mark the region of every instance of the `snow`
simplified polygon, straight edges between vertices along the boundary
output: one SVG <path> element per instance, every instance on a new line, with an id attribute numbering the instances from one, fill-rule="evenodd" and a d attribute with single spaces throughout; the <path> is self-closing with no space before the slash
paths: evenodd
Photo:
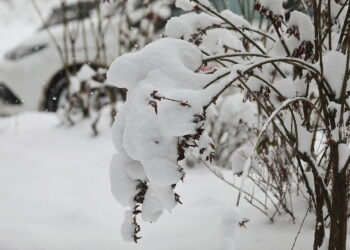
<path id="1" fill-rule="evenodd" d="M 233 175 L 241 175 L 244 171 L 245 164 L 247 160 L 252 154 L 252 148 L 246 145 L 244 145 L 236 150 L 233 154 L 231 159 L 232 165 L 232 169 Z"/>
<path id="2" fill-rule="evenodd" d="M 313 133 L 309 132 L 305 127 L 301 126 L 300 122 L 301 121 L 297 122 L 298 126 L 297 128 L 298 138 L 298 150 L 303 153 L 309 154 L 311 152 L 311 148 L 312 144 Z"/>
<path id="3" fill-rule="evenodd" d="M 182 176 L 183 175 L 179 172 L 179 168 L 178 165 L 173 163 L 173 162 L 166 159 L 156 158 L 152 158 L 152 159 L 146 162 L 144 166 L 145 166 L 145 170 L 148 174 L 148 179 L 149 177 L 150 182 L 157 186 L 169 186 L 173 184 L 178 182 Z"/>
<path id="4" fill-rule="evenodd" d="M 77 76 L 77 77 L 81 82 L 83 81 L 87 81 L 91 79 L 92 77 L 96 75 L 96 71 L 92 69 L 89 65 L 85 64 L 84 64 L 79 71 L 76 76 Z"/>
<path id="5" fill-rule="evenodd" d="M 296 90 L 298 95 L 301 96 L 302 96 L 306 95 L 307 91 L 307 85 L 306 85 L 304 80 L 302 79 L 296 79 L 294 82 L 295 90 Z"/>
<path id="6" fill-rule="evenodd" d="M 222 244 L 234 236 L 235 250 L 246 249 L 256 250 L 262 248 L 271 250 L 290 249 L 307 207 L 302 198 L 295 206 L 296 215 L 300 214 L 295 225 L 286 216 L 278 217 L 276 223 L 272 224 L 247 203 L 241 202 L 240 212 L 250 220 L 244 228 L 238 227 L 234 229 L 235 214 L 233 205 L 238 193 L 203 168 L 187 170 L 185 182 L 178 187 L 183 205 L 177 206 L 172 214 L 165 213 L 154 225 L 142 224 L 141 239 L 138 244 L 124 242 L 119 229 L 124 219 L 124 209 L 114 201 L 109 185 L 108 168 L 111 156 L 114 151 L 107 123 L 98 137 L 90 137 L 90 125 L 82 123 L 70 128 L 57 126 L 59 122 L 54 114 L 34 113 L 26 113 L 9 118 L 0 118 L 1 155 L 0 174 L 0 249 L 6 249 L 97 250 L 121 249 L 126 250 L 140 249 L 145 250 L 159 250 L 198 249 L 202 250 L 225 249 Z M 309 249 L 312 244 L 313 228 L 313 216 L 309 215 L 298 239 L 295 249 Z M 228 232 L 226 228 L 238 231 L 236 236 Z"/>
<path id="7" fill-rule="evenodd" d="M 225 47 L 233 49 L 237 51 L 243 51 L 245 50 L 243 46 L 242 41 L 240 40 L 233 34 L 229 30 L 223 29 L 224 30 L 220 30 L 220 34 L 218 36 L 218 45 L 221 47 Z"/>
<path id="8" fill-rule="evenodd" d="M 153 222 L 157 221 L 159 217 L 163 214 L 163 206 L 161 203 L 161 202 L 156 196 L 152 188 L 149 188 L 146 193 L 145 196 L 145 200 L 143 204 L 142 215 L 142 219 L 147 222 Z"/>
<path id="9" fill-rule="evenodd" d="M 217 17 L 202 12 L 202 13 L 189 12 L 177 17 L 173 17 L 167 22 L 164 33 L 168 36 L 174 38 L 182 38 L 186 40 L 191 39 L 193 34 L 199 33 L 199 32 L 208 28 L 212 28 L 220 24 L 224 23 L 224 21 Z M 237 27 L 242 27 L 249 28 L 250 25 L 243 17 L 236 14 L 229 10 L 225 10 L 221 12 L 222 16 L 230 22 Z M 224 38 L 228 33 L 226 32 L 223 37 Z M 231 40 L 233 38 L 227 38 Z"/>
<path id="10" fill-rule="evenodd" d="M 241 121 L 248 124 L 253 127 L 256 120 L 255 114 L 256 108 L 254 104 L 250 102 L 243 102 L 244 96 L 238 92 L 234 94 L 230 95 L 225 98 L 220 105 L 219 114 L 218 120 L 223 123 L 230 124 L 234 126 L 239 126 L 239 122 Z"/>
<path id="11" fill-rule="evenodd" d="M 292 36 L 284 38 L 284 41 L 288 49 L 291 53 L 300 46 L 301 42 L 296 37 Z M 278 57 L 287 56 L 287 53 L 284 48 L 281 41 L 279 39 L 274 45 L 273 50 L 272 48 L 270 55 Z"/>
<path id="12" fill-rule="evenodd" d="M 226 80 L 202 90 L 204 85 L 214 78 L 216 74 L 210 75 L 193 72 L 200 68 L 202 57 L 200 50 L 191 43 L 171 38 L 162 38 L 148 45 L 139 51 L 121 56 L 114 61 L 107 72 L 107 81 L 119 87 L 128 88 L 128 99 L 117 116 L 113 130 L 114 143 L 118 152 L 116 158 L 131 159 L 126 165 L 123 161 L 113 161 L 111 165 L 111 184 L 115 194 L 116 200 L 125 206 L 135 207 L 138 203 L 137 199 L 132 199 L 139 193 L 135 176 L 124 177 L 126 184 L 122 188 L 118 182 L 118 173 L 123 174 L 129 168 L 129 164 L 138 164 L 146 174 L 146 189 L 151 188 L 154 192 L 154 199 L 158 200 L 164 209 L 169 211 L 176 206 L 176 196 L 173 190 L 174 186 L 185 176 L 177 164 L 178 158 L 178 137 L 188 135 L 195 135 L 197 130 L 203 128 L 203 122 L 194 122 L 195 118 L 203 113 L 203 107 L 211 101 L 211 97 L 217 93 L 227 84 Z M 212 153 L 212 142 L 208 136 L 201 133 L 201 137 L 195 140 L 204 159 L 210 159 Z M 143 199 L 140 203 L 145 202 L 149 204 L 154 203 Z M 145 212 L 142 206 L 141 212 L 149 215 L 149 210 Z"/>
<path id="13" fill-rule="evenodd" d="M 295 88 L 295 85 L 292 79 L 290 78 L 286 78 L 288 79 L 284 79 L 280 80 L 273 84 L 273 85 L 283 97 L 289 99 L 295 97 L 297 92 Z M 272 103 L 277 107 L 281 104 L 281 100 L 279 100 L 277 99 L 281 96 L 275 92 L 277 91 L 272 90 L 272 94 L 273 98 L 271 98 Z"/>
<path id="14" fill-rule="evenodd" d="M 143 80 L 152 69 L 159 69 L 167 66 L 170 68 L 181 64 L 183 68 L 187 68 L 192 71 L 198 70 L 202 63 L 202 54 L 193 44 L 187 43 L 176 39 L 164 38 L 149 44 L 141 51 L 126 54 L 121 56 L 111 64 L 110 69 L 107 73 L 107 81 L 114 84 L 120 88 L 126 88 L 130 91 L 133 91 L 136 86 Z M 129 71 L 123 69 L 129 69 L 133 71 L 131 75 Z M 167 56 L 162 55 L 166 51 Z M 152 56 L 152 60 L 148 59 Z"/>
<path id="15" fill-rule="evenodd" d="M 185 11 L 190 11 L 194 9 L 194 8 L 197 4 L 193 2 L 191 1 L 193 0 L 176 0 L 175 2 L 175 6 Z M 209 7 L 210 7 L 210 3 L 209 0 L 199 0 L 198 2 L 203 5 Z"/>
<path id="16" fill-rule="evenodd" d="M 328 51 L 323 57 L 323 66 L 324 74 L 326 79 L 329 83 L 333 91 L 335 92 L 336 98 L 340 98 L 344 78 L 346 70 L 346 56 L 340 52 L 338 51 Z"/>
<path id="17" fill-rule="evenodd" d="M 189 11 L 193 10 L 194 6 L 195 6 L 193 2 L 192 4 L 189 0 L 176 0 L 175 5 L 176 7 L 181 9 L 185 11 Z"/>
<path id="18" fill-rule="evenodd" d="M 294 26 L 297 27 L 300 34 L 300 40 L 303 41 L 308 41 L 313 42 L 314 40 L 314 27 L 311 18 L 307 15 L 299 11 L 294 11 L 290 13 L 289 25 L 290 27 Z"/>
<path id="19" fill-rule="evenodd" d="M 243 219 L 240 212 L 238 208 L 233 208 L 235 209 L 231 209 L 225 213 L 224 214 L 222 222 L 222 233 L 224 237 L 222 244 L 222 250 L 236 250 L 235 246 L 237 241 L 237 232 L 239 229 L 239 224 L 242 220 Z"/>
<path id="20" fill-rule="evenodd" d="M 125 206 L 132 206 L 134 197 L 138 192 L 135 187 L 137 184 L 136 180 L 134 180 L 126 173 L 126 169 L 130 169 L 133 168 L 129 165 L 138 165 L 135 163 L 130 158 L 128 159 L 127 155 L 123 154 L 117 154 L 113 156 L 111 164 L 110 173 L 111 190 L 116 200 L 121 204 Z M 123 165 L 127 166 L 127 168 L 119 167 Z M 142 169 L 141 166 L 136 166 L 136 168 L 139 167 Z M 136 173 L 133 173 L 133 176 L 136 176 Z"/>
<path id="21" fill-rule="evenodd" d="M 250 77 L 246 83 L 246 84 L 249 88 L 251 91 L 255 92 L 259 92 L 264 85 L 263 85 L 264 83 L 259 79 L 255 77 Z"/>
<path id="22" fill-rule="evenodd" d="M 240 228 L 237 223 L 244 217 L 231 205 L 238 195 L 202 169 L 189 170 L 184 185 L 177 185 L 184 176 L 177 159 L 179 140 L 205 127 L 205 122 L 194 121 L 203 113 L 203 107 L 234 77 L 251 65 L 241 65 L 233 67 L 231 74 L 204 90 L 203 86 L 217 76 L 219 72 L 202 70 L 202 53 L 192 44 L 170 38 L 164 38 L 147 46 L 143 50 L 120 57 L 111 66 L 108 72 L 108 81 L 116 86 L 128 89 L 128 100 L 118 114 L 116 123 L 110 133 L 107 123 L 103 124 L 102 133 L 98 138 L 90 138 L 86 123 L 79 124 L 72 128 L 59 127 L 56 118 L 49 114 L 29 113 L 7 118 L 0 118 L 0 131 L 3 143 L 0 147 L 3 156 L 0 177 L 0 214 L 4 215 L 0 227 L 0 248 L 9 249 L 140 249 L 237 249 L 261 249 L 262 242 L 269 249 L 289 249 L 288 240 L 292 241 L 298 228 L 299 217 L 307 206 L 305 200 L 296 197 L 295 213 L 298 218 L 295 226 L 283 216 L 277 218 L 273 229 L 269 228 L 267 222 L 251 207 L 243 203 L 241 209 L 246 217 L 251 219 L 248 229 Z M 190 34 L 220 23 L 220 19 L 205 14 L 190 13 L 181 17 L 173 18 L 168 26 L 168 37 L 194 39 Z M 345 55 L 332 50 L 324 55 L 325 76 L 339 99 L 344 70 L 334 65 L 345 65 Z M 242 113 L 243 122 L 249 123 L 255 120 L 250 103 L 242 104 L 235 99 L 228 98 L 221 104 L 226 110 L 218 119 L 237 120 L 237 113 Z M 237 150 L 232 157 L 232 171 L 222 171 L 233 181 L 232 175 L 243 173 L 242 188 L 252 161 L 252 151 L 245 146 Z M 306 15 L 293 12 L 289 25 L 298 27 L 302 40 L 312 41 L 310 21 Z M 300 83 L 285 79 L 274 83 L 284 97 L 290 98 L 305 92 Z M 312 133 L 308 132 L 298 119 L 298 148 L 300 152 L 310 154 Z M 295 249 L 307 249 L 311 246 L 313 219 L 309 216 Z M 210 137 L 205 131 L 194 141 L 200 150 L 204 150 L 201 156 L 205 160 L 215 151 Z M 222 46 L 234 44 L 233 49 L 244 51 L 239 36 L 217 29 L 220 34 L 217 45 Z M 139 245 L 123 243 L 134 241 L 134 235 L 138 228 L 134 218 L 140 212 L 144 222 L 159 222 L 151 227 L 141 222 L 143 239 Z M 274 117 L 297 99 L 282 100 L 277 98 L 272 103 L 281 107 L 274 111 L 259 135 L 258 140 Z M 339 144 L 339 172 L 343 168 L 350 155 L 349 145 Z M 75 78 L 76 83 L 87 80 L 96 72 L 84 66 Z M 261 0 L 262 5 L 278 15 L 281 1 Z M 229 12 L 221 13 L 237 26 L 248 26 L 242 18 Z M 301 43 L 294 37 L 288 37 L 285 41 L 291 52 Z M 257 91 L 263 86 L 262 82 L 249 79 L 247 84 Z M 278 42 L 272 52 L 279 56 L 286 55 Z M 178 205 L 177 193 L 181 194 L 181 201 L 186 203 L 182 206 Z M 279 238 L 270 245 L 266 240 L 273 237 Z M 144 191 L 141 203 L 135 197 Z M 120 207 L 113 202 L 113 196 L 124 207 Z M 185 6 L 187 1 L 178 1 L 183 8 L 190 8 Z M 147 22 L 142 22 L 141 27 L 147 27 Z M 171 216 L 163 210 L 173 211 Z M 109 137 L 113 137 L 114 149 Z M 259 59 L 256 64 L 265 62 Z M 117 234 L 121 225 L 121 234 Z M 331 103 L 330 109 L 336 105 Z"/>
<path id="23" fill-rule="evenodd" d="M 350 149 L 348 145 L 343 143 L 340 143 L 338 146 L 339 153 L 338 168 L 338 172 L 340 172 L 344 169 L 345 165 L 348 160 L 350 156 Z"/>
<path id="24" fill-rule="evenodd" d="M 237 27 L 251 28 L 250 27 L 250 23 L 246 20 L 242 16 L 238 15 L 231 11 L 226 9 L 221 12 L 221 15 Z"/>
<path id="25" fill-rule="evenodd" d="M 205 13 L 201 13 L 189 12 L 191 13 L 186 13 L 178 17 L 173 17 L 168 21 L 166 25 L 164 34 L 170 37 L 175 38 L 183 38 L 187 40 L 191 38 L 192 34 L 198 33 L 202 30 L 214 25 L 222 23 L 222 21 L 218 18 Z"/>
<path id="26" fill-rule="evenodd" d="M 123 238 L 126 242 L 133 242 L 134 238 L 130 236 L 133 235 L 134 229 L 135 231 L 135 227 L 133 224 L 133 215 L 132 211 L 128 211 L 130 210 L 126 211 L 125 210 L 124 218 L 125 218 L 121 227 L 121 234 Z"/>
<path id="27" fill-rule="evenodd" d="M 274 15 L 278 15 L 283 17 L 284 15 L 283 0 L 258 0 L 259 3 L 265 8 L 273 12 Z"/>

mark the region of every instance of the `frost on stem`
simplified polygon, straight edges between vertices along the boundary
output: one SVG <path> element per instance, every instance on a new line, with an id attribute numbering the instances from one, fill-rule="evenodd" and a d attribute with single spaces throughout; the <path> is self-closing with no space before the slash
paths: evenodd
<path id="1" fill-rule="evenodd" d="M 202 55 L 198 48 L 188 42 L 169 38 L 165 38 L 148 45 L 140 51 L 121 56 L 111 65 L 107 73 L 107 80 L 119 87 L 128 89 L 127 100 L 118 114 L 113 129 L 113 140 L 117 151 L 111 163 L 110 175 L 112 191 L 117 201 L 121 204 L 131 208 L 131 212 L 127 214 L 122 230 L 124 239 L 137 241 L 139 228 L 135 217 L 140 213 L 144 221 L 153 222 L 157 220 L 164 210 L 170 211 L 180 202 L 179 197 L 174 190 L 178 182 L 184 178 L 184 172 L 178 164 L 184 157 L 185 151 L 189 148 L 197 149 L 199 154 L 207 161 L 211 161 L 215 155 L 214 145 L 205 131 L 206 111 L 202 108 L 211 102 L 211 98 L 221 90 L 226 82 L 224 81 L 203 90 L 204 85 L 214 79 L 217 74 L 205 74 L 196 72 L 202 65 Z M 130 230 L 130 220 L 134 230 Z M 129 219 L 132 213 L 133 220 Z"/>

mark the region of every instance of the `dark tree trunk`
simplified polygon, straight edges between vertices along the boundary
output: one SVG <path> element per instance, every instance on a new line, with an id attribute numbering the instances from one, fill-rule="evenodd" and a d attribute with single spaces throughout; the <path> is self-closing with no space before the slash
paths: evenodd
<path id="1" fill-rule="evenodd" d="M 346 170 L 342 171 L 338 173 L 338 165 L 339 154 L 338 150 L 338 146 L 338 144 L 331 145 L 331 159 L 333 180 L 332 195 L 332 208 L 330 212 L 330 223 L 331 221 L 329 244 L 329 250 L 346 250 L 347 228 L 347 222 L 348 200 L 347 196 L 348 184 Z"/>
<path id="2" fill-rule="evenodd" d="M 323 212 L 324 200 L 324 196 L 323 196 L 321 187 L 317 176 L 318 176 L 316 169 L 313 169 L 313 173 L 315 186 L 315 203 L 316 221 L 314 233 L 314 242 L 313 249 L 315 250 L 319 249 L 322 245 L 324 238 L 325 233 L 324 228 L 324 216 Z"/>

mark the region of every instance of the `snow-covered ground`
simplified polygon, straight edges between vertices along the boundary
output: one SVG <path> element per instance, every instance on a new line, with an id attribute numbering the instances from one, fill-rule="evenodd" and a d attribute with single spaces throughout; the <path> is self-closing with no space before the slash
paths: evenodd
<path id="1" fill-rule="evenodd" d="M 215 177 L 205 168 L 188 169 L 184 184 L 179 184 L 177 190 L 184 204 L 177 206 L 171 213 L 165 213 L 155 224 L 142 224 L 141 239 L 138 244 L 123 242 L 120 235 L 120 228 L 125 210 L 114 199 L 110 191 L 109 176 L 109 164 L 114 151 L 109 128 L 102 125 L 100 136 L 92 137 L 90 129 L 86 123 L 71 127 L 58 126 L 59 122 L 54 114 L 36 113 L 25 113 L 14 117 L 0 118 L 0 248 L 5 250 L 20 249 L 32 250 L 36 249 L 93 250 L 127 250 L 131 249 L 154 250 L 215 250 L 226 249 L 227 237 L 222 231 L 231 226 L 224 219 L 232 212 L 237 194 L 227 185 Z M 293 243 L 306 209 L 302 201 L 296 204 L 298 219 L 293 225 L 287 216 L 279 217 L 273 225 L 255 209 L 243 202 L 240 207 L 242 215 L 250 219 L 245 228 L 240 228 L 236 238 L 236 249 L 261 249 L 276 250 L 291 249 Z M 310 249 L 312 244 L 313 216 L 309 214 L 294 249 Z"/>

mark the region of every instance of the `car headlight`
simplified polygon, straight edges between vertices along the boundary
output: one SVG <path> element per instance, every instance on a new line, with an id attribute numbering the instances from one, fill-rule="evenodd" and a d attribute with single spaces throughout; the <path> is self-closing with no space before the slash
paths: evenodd
<path id="1" fill-rule="evenodd" d="M 14 61 L 25 57 L 43 50 L 43 49 L 47 48 L 47 45 L 45 44 L 37 44 L 39 45 L 29 46 L 20 46 L 5 54 L 5 58 L 9 60 Z"/>

